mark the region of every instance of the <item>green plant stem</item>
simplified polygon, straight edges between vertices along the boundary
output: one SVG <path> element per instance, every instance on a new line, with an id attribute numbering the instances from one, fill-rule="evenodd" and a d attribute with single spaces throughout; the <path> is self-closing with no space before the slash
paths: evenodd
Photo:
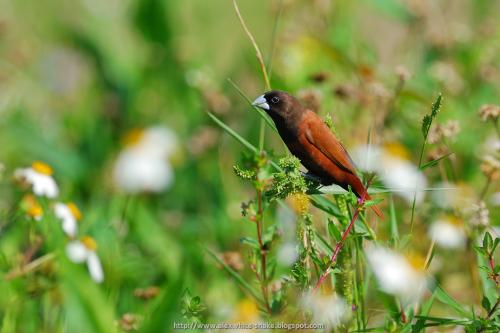
<path id="1" fill-rule="evenodd" d="M 356 277 L 354 282 L 356 293 L 355 292 L 357 309 L 356 307 L 357 316 L 358 330 L 365 330 L 366 328 L 365 303 L 364 305 L 365 291 L 363 281 L 364 281 L 362 260 L 362 256 L 361 239 L 355 239 L 356 272 Z"/>
<path id="2" fill-rule="evenodd" d="M 368 190 L 369 183 L 365 191 L 360 198 L 353 216 L 348 226 L 342 236 L 340 241 L 337 244 L 334 250 L 327 269 L 323 273 L 318 280 L 316 285 L 313 290 L 313 292 L 316 292 L 324 281 L 331 271 L 332 266 L 337 259 L 337 257 L 344 244 L 346 239 L 358 217 L 363 207 Z"/>
<path id="3" fill-rule="evenodd" d="M 271 315 L 271 310 L 269 300 L 268 289 L 266 268 L 267 264 L 267 249 L 266 249 L 262 239 L 263 219 L 263 203 L 262 198 L 263 194 L 261 189 L 257 189 L 257 201 L 258 209 L 256 222 L 258 242 L 259 244 L 261 268 L 260 281 L 262 293 L 267 312 Z"/>
<path id="4" fill-rule="evenodd" d="M 433 257 L 433 253 L 435 244 L 435 240 L 433 239 L 430 246 L 428 251 L 426 257 L 424 268 L 425 269 L 427 270 L 431 263 Z"/>
<path id="5" fill-rule="evenodd" d="M 36 270 L 37 269 L 43 265 L 43 264 L 52 260 L 56 257 L 55 253 L 49 253 L 45 255 L 36 259 L 25 265 L 17 269 L 15 269 L 5 275 L 5 280 L 8 281 L 22 276 Z"/>
<path id="6" fill-rule="evenodd" d="M 497 300 L 495 304 L 488 313 L 486 319 L 490 319 L 495 312 L 498 307 L 500 300 L 500 298 L 497 298 Z"/>
<path id="7" fill-rule="evenodd" d="M 236 0 L 233 0 L 234 8 L 242 27 L 249 39 L 256 53 L 256 56 L 261 68 L 261 70 L 263 77 L 266 91 L 271 90 L 271 86 L 264 59 L 261 52 L 259 47 L 254 38 L 252 34 L 248 28 L 241 14 L 238 6 Z M 264 146 L 265 134 L 265 124 L 262 118 L 260 124 L 259 147 L 260 151 L 263 151 Z"/>
<path id="8" fill-rule="evenodd" d="M 264 59 L 260 50 L 252 34 L 246 25 L 246 24 L 239 10 L 236 0 L 233 0 L 233 3 L 235 11 L 242 26 L 245 32 L 253 46 L 256 53 L 256 56 L 258 61 L 260 65 L 264 80 L 266 90 L 270 90 L 270 83 L 265 64 Z"/>
<path id="9" fill-rule="evenodd" d="M 411 214 L 410 227 L 410 234 L 412 233 L 414 224 L 414 216 L 416 204 L 417 190 L 417 184 L 415 184 L 415 190 L 413 198 Z M 422 163 L 423 155 L 424 153 L 427 140 L 427 136 L 426 136 L 422 145 L 420 152 L 418 167 L 420 170 Z"/>
<path id="10" fill-rule="evenodd" d="M 283 1 L 285 0 L 281 0 L 279 4 L 279 8 L 277 13 L 272 32 L 272 34 L 270 50 L 267 61 L 267 66 L 269 79 L 271 79 L 272 73 L 272 67 L 273 59 L 276 43 L 277 35 L 279 24 L 280 19 L 281 19 L 283 8 Z"/>
<path id="11" fill-rule="evenodd" d="M 261 119 L 260 122 L 259 139 L 259 148 L 260 152 L 262 152 L 264 151 L 265 133 L 265 129 L 266 125 L 264 119 Z"/>
<path id="12" fill-rule="evenodd" d="M 487 177 L 486 182 L 481 192 L 479 201 L 482 201 L 486 195 L 488 191 L 491 181 L 491 175 L 488 175 L 488 179 Z"/>

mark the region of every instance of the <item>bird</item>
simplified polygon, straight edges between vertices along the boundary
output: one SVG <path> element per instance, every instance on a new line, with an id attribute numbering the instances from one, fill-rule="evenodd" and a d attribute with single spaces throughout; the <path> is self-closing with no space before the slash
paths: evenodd
<path id="1" fill-rule="evenodd" d="M 302 106 L 298 100 L 287 92 L 278 90 L 271 90 L 256 98 L 252 105 L 265 111 L 273 121 L 281 138 L 290 152 L 300 160 L 302 164 L 314 178 L 318 179 L 321 185 L 327 185 L 336 184 L 347 190 L 350 188 L 357 197 L 360 203 L 371 199 L 365 187 L 356 172 L 354 164 L 347 151 L 339 140 L 321 118 L 314 112 Z M 372 210 L 383 220 L 383 214 L 377 206 L 371 205 Z"/>

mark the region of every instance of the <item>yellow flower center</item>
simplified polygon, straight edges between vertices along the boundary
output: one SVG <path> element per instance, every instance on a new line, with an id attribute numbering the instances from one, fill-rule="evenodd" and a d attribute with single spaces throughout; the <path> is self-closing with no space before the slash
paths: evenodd
<path id="1" fill-rule="evenodd" d="M 424 271 L 425 267 L 425 258 L 422 256 L 416 253 L 410 253 L 405 256 L 411 266 L 417 271 Z"/>
<path id="2" fill-rule="evenodd" d="M 461 228 L 463 225 L 462 221 L 456 217 L 451 215 L 448 215 L 444 217 L 443 220 L 454 226 Z"/>
<path id="3" fill-rule="evenodd" d="M 21 204 L 25 211 L 28 216 L 35 219 L 41 218 L 43 215 L 43 209 L 37 201 L 33 195 L 27 195 L 23 197 Z"/>
<path id="4" fill-rule="evenodd" d="M 95 240 L 92 237 L 88 236 L 83 236 L 81 239 L 81 243 L 89 250 L 94 251 L 97 249 L 97 244 Z"/>
<path id="5" fill-rule="evenodd" d="M 71 213 L 76 220 L 80 220 L 82 218 L 82 214 L 78 207 L 72 202 L 69 202 L 66 204 Z"/>
<path id="6" fill-rule="evenodd" d="M 297 215 L 298 214 L 302 214 L 300 215 L 307 213 L 309 209 L 310 203 L 309 199 L 307 195 L 302 193 L 296 193 L 289 196 L 289 199 L 291 207 Z"/>
<path id="7" fill-rule="evenodd" d="M 123 144 L 126 146 L 132 146 L 140 142 L 144 135 L 144 131 L 143 129 L 135 128 L 137 129 L 133 129 L 127 133 L 123 139 Z"/>
<path id="8" fill-rule="evenodd" d="M 246 323 L 253 322 L 257 319 L 259 314 L 259 310 L 257 304 L 253 301 L 249 299 L 245 299 L 240 302 L 237 305 L 236 317 L 235 319 L 236 321 Z"/>
<path id="9" fill-rule="evenodd" d="M 41 206 L 39 204 L 35 203 L 27 209 L 27 215 L 35 219 L 40 218 L 43 216 L 43 210 Z"/>
<path id="10" fill-rule="evenodd" d="M 36 161 L 32 163 L 32 169 L 39 173 L 47 175 L 52 175 L 53 171 L 51 167 L 47 164 L 43 162 L 39 161 Z"/>
<path id="11" fill-rule="evenodd" d="M 402 145 L 398 143 L 394 142 L 390 142 L 392 143 L 386 143 L 384 146 L 384 150 L 389 154 L 393 156 L 398 157 L 405 160 L 410 160 L 410 154 L 406 148 Z"/>

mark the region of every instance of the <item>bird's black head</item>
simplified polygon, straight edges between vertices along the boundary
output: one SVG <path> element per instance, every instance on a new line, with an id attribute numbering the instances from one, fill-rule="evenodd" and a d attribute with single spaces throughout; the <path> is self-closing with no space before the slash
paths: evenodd
<path id="1" fill-rule="evenodd" d="M 283 91 L 276 90 L 272 90 L 256 98 L 252 104 L 255 106 L 260 108 L 268 113 L 274 120 L 281 119 L 295 118 L 301 112 L 302 108 L 298 101 L 294 97 L 287 93 Z"/>

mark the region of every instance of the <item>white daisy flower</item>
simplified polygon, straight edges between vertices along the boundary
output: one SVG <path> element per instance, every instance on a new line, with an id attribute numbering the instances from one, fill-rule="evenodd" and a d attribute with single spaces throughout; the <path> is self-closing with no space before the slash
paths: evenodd
<path id="1" fill-rule="evenodd" d="M 130 193 L 149 192 L 160 192 L 170 186 L 173 181 L 173 172 L 171 167 L 166 159 L 150 156 L 139 151 L 133 150 L 126 150 L 121 153 L 115 165 L 114 174 L 114 182 L 123 190 Z"/>
<path id="2" fill-rule="evenodd" d="M 444 248 L 452 249 L 463 248 L 466 243 L 466 236 L 465 231 L 463 225 L 459 223 L 459 221 L 452 217 L 445 216 L 436 221 L 430 226 L 429 230 L 429 234 L 430 238 L 434 240 L 436 244 Z"/>
<path id="3" fill-rule="evenodd" d="M 79 240 L 75 240 L 68 243 L 66 247 L 66 252 L 68 257 L 72 262 L 77 263 L 81 263 L 86 262 L 91 277 L 95 282 L 100 283 L 104 280 L 104 276 L 102 266 L 99 258 L 96 253 L 97 245 L 94 239 L 88 236 L 84 236 Z"/>
<path id="4" fill-rule="evenodd" d="M 27 184 L 31 185 L 33 193 L 38 196 L 44 196 L 50 198 L 54 198 L 58 195 L 59 191 L 58 187 L 55 181 L 52 176 L 53 171 L 51 167 L 45 163 L 38 161 L 32 163 L 31 167 L 18 169 L 15 171 L 14 176 L 16 179 L 27 183 Z"/>
<path id="5" fill-rule="evenodd" d="M 169 187 L 172 183 L 174 178 L 172 168 L 167 159 L 174 153 L 177 146 L 177 140 L 173 132 L 166 128 L 160 127 L 153 127 L 143 131 L 139 130 L 132 131 L 125 139 L 127 147 L 120 153 L 115 164 L 113 175 L 114 180 L 118 187 L 125 191 L 130 193 L 149 192 L 160 192 Z"/>
<path id="6" fill-rule="evenodd" d="M 425 177 L 418 167 L 409 161 L 409 155 L 405 148 L 398 144 L 388 144 L 383 147 L 363 145 L 354 150 L 353 157 L 358 167 L 366 171 L 376 172 L 379 176 L 382 182 L 386 187 L 395 191 L 395 194 L 400 196 L 405 199 L 408 203 L 412 203 L 416 192 L 416 202 L 419 203 L 424 199 L 424 193 L 422 190 L 426 188 L 427 182 Z"/>
<path id="7" fill-rule="evenodd" d="M 324 295 L 317 293 L 311 292 L 304 295 L 303 296 L 300 303 L 303 310 L 311 313 L 313 317 L 311 322 L 323 324 L 330 329 L 335 328 L 348 322 L 351 316 L 352 309 L 342 297 L 336 294 Z"/>
<path id="8" fill-rule="evenodd" d="M 368 246 L 365 252 L 367 257 L 368 262 L 372 270 L 381 289 L 385 292 L 396 296 L 405 304 L 417 302 L 424 292 L 428 283 L 424 270 L 424 261 L 417 257 L 412 257 L 408 258 L 390 249 L 379 246 Z"/>
<path id="9" fill-rule="evenodd" d="M 77 235 L 78 223 L 82 216 L 81 212 L 75 204 L 71 202 L 65 204 L 60 202 L 59 202 L 54 205 L 54 212 L 57 218 L 61 219 L 62 225 L 62 229 L 69 237 L 73 238 Z"/>
<path id="10" fill-rule="evenodd" d="M 136 148 L 141 150 L 149 155 L 167 158 L 175 152 L 178 146 L 177 138 L 174 132 L 169 129 L 165 127 L 159 126 L 155 126 L 144 130 L 142 136 L 136 144 Z"/>

